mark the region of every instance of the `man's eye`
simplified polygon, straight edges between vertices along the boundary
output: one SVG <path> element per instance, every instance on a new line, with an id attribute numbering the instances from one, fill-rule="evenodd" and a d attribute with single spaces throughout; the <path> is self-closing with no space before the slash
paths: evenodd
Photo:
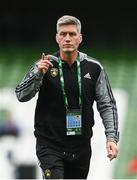
<path id="1" fill-rule="evenodd" d="M 60 33 L 61 34 L 59 35 L 64 37 L 68 35 L 71 37 L 76 36 L 76 33 L 62 33 L 64 32 Z"/>
<path id="2" fill-rule="evenodd" d="M 60 33 L 61 36 L 65 36 L 67 34 L 65 33 Z"/>
<path id="3" fill-rule="evenodd" d="M 76 33 L 71 33 L 68 35 L 72 36 L 76 36 Z"/>

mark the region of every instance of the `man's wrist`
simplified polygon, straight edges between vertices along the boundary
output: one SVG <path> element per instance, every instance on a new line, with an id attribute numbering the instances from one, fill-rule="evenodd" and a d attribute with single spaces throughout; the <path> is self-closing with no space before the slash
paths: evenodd
<path id="1" fill-rule="evenodd" d="M 114 139 L 107 139 L 106 143 L 111 142 L 115 142 L 113 143 L 117 144 L 117 141 Z"/>

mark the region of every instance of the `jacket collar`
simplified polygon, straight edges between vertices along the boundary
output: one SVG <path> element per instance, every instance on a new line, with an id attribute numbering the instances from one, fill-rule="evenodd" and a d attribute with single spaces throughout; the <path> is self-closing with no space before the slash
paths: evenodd
<path id="1" fill-rule="evenodd" d="M 51 61 L 55 61 L 58 62 L 59 55 L 59 51 L 58 51 L 54 53 L 51 58 Z M 79 55 L 80 62 L 81 62 L 85 59 L 87 59 L 87 54 L 83 53 L 79 51 L 78 53 Z"/>

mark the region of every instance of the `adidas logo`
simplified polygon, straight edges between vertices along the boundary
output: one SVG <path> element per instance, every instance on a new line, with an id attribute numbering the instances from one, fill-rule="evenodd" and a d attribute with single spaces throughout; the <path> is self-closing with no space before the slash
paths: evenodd
<path id="1" fill-rule="evenodd" d="M 84 78 L 91 79 L 91 77 L 89 73 L 87 73 L 84 77 Z"/>

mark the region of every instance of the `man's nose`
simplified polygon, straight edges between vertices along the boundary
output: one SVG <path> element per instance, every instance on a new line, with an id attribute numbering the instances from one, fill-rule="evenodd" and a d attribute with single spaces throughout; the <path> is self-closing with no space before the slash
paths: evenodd
<path id="1" fill-rule="evenodd" d="M 70 37 L 69 32 L 66 36 L 66 40 L 70 40 Z"/>

